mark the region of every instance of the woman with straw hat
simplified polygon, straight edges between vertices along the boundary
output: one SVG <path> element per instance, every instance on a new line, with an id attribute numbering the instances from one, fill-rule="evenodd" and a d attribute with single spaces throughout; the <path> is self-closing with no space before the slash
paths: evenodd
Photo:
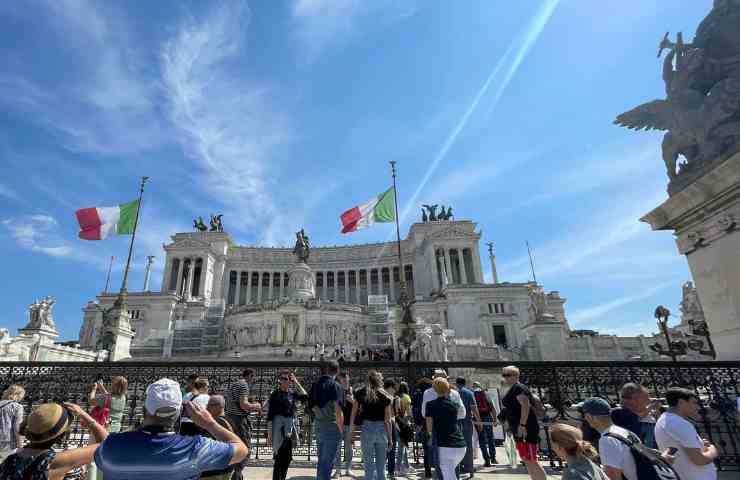
<path id="1" fill-rule="evenodd" d="M 27 445 L 8 457 L 0 466 L 0 477 L 4 480 L 35 480 L 48 479 L 53 480 L 62 479 L 66 473 L 75 468 L 91 463 L 98 444 L 108 436 L 106 430 L 76 404 L 68 403 L 47 403 L 39 406 L 32 411 L 23 426 L 23 433 L 28 441 Z M 78 417 L 82 426 L 88 429 L 97 443 L 80 448 L 65 450 L 57 453 L 52 448 L 63 440 L 71 427 L 74 417 Z"/>

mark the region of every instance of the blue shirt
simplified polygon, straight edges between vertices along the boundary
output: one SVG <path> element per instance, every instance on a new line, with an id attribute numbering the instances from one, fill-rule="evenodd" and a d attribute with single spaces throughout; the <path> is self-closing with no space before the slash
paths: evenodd
<path id="1" fill-rule="evenodd" d="M 106 480 L 160 480 L 164 478 L 188 480 L 198 480 L 202 472 L 212 470 L 220 470 L 227 467 L 234 452 L 233 445 L 198 436 L 184 436 L 172 433 L 153 434 L 141 430 L 130 432 L 110 434 L 95 452 L 95 462 Z"/>
<path id="2" fill-rule="evenodd" d="M 463 387 L 458 386 L 458 392 L 466 410 L 466 420 L 470 420 L 472 417 L 472 408 L 474 405 L 477 409 L 477 405 L 474 394 L 469 388 Z"/>

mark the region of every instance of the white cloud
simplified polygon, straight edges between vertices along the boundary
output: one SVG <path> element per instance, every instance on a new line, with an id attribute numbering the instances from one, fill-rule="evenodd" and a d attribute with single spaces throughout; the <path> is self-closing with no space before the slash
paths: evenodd
<path id="1" fill-rule="evenodd" d="M 167 97 L 170 105 L 170 118 L 180 137 L 180 141 L 187 154 L 196 161 L 204 177 L 200 186 L 228 207 L 232 226 L 244 229 L 277 215 L 268 179 L 274 167 L 274 154 L 276 149 L 290 138 L 284 119 L 276 112 L 271 97 L 271 89 L 251 84 L 234 74 L 234 63 L 243 63 L 243 44 L 250 13 L 245 2 L 224 2 L 210 12 L 206 17 L 184 21 L 177 33 L 163 48 L 161 68 Z"/>
<path id="2" fill-rule="evenodd" d="M 415 14 L 418 8 L 416 0 L 403 2 L 394 2 L 390 0 L 377 0 L 370 2 L 358 0 L 295 0 L 292 9 L 292 16 L 296 26 L 296 34 L 301 46 L 305 53 L 307 61 L 312 62 L 323 52 L 330 47 L 343 44 L 355 37 L 361 35 L 370 28 L 370 24 L 384 26 L 395 24 Z"/>
<path id="3" fill-rule="evenodd" d="M 20 198 L 16 192 L 11 188 L 5 185 L 1 184 L 0 185 L 0 196 L 3 197 L 14 200 L 20 200 Z"/>
<path id="4" fill-rule="evenodd" d="M 120 12 L 101 12 L 102 8 L 116 8 L 111 4 L 104 5 L 82 0 L 62 0 L 41 4 L 40 11 L 32 8 L 19 13 L 33 18 L 34 22 L 41 18 L 60 41 L 49 46 L 58 56 L 67 59 L 77 78 L 74 83 L 50 82 L 48 77 L 17 74 L 0 74 L 0 102 L 9 105 L 26 114 L 29 119 L 60 135 L 62 144 L 68 149 L 107 155 L 128 154 L 149 148 L 163 141 L 160 124 L 153 99 L 158 85 L 147 79 L 140 66 L 140 57 L 147 53 L 137 52 L 130 40 L 125 18 Z"/>
<path id="5" fill-rule="evenodd" d="M 62 240 L 58 236 L 56 231 L 57 221 L 51 216 L 39 214 L 10 219 L 6 219 L 1 222 L 10 235 L 20 247 L 32 251 L 55 257 L 68 257 L 74 254 L 74 250 Z"/>
<path id="6" fill-rule="evenodd" d="M 568 315 L 568 319 L 571 326 L 579 326 L 603 316 L 608 313 L 613 311 L 620 307 L 643 300 L 648 299 L 658 292 L 676 283 L 672 281 L 668 282 L 664 282 L 650 288 L 642 289 L 637 293 L 628 295 L 596 305 L 594 305 L 576 311 Z"/>

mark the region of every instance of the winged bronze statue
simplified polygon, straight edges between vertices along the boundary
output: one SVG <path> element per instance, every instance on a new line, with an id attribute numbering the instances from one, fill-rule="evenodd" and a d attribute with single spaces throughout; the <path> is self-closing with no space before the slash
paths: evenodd
<path id="1" fill-rule="evenodd" d="M 740 68 L 736 68 L 740 53 L 740 0 L 715 1 L 714 8 L 701 24 L 692 43 L 684 43 L 681 33 L 677 34 L 675 43 L 669 40 L 669 33 L 659 43 L 658 57 L 666 49 L 670 50 L 663 63 L 663 78 L 666 90 L 666 98 L 645 103 L 618 116 L 614 123 L 635 130 L 666 130 L 662 145 L 662 152 L 668 175 L 671 181 L 675 179 L 686 170 L 694 170 L 703 164 L 740 150 Z M 686 160 L 677 171 L 677 161 L 682 155 Z"/>

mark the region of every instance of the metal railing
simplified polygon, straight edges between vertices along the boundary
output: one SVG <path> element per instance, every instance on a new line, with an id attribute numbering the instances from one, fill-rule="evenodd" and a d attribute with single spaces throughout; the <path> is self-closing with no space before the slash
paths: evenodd
<path id="1" fill-rule="evenodd" d="M 548 406 L 548 416 L 542 424 L 541 456 L 552 466 L 560 465 L 551 449 L 548 433 L 550 425 L 557 420 L 579 425 L 581 419 L 573 405 L 591 396 L 602 396 L 615 405 L 619 403 L 619 389 L 625 382 L 639 382 L 649 390 L 652 397 L 661 398 L 668 387 L 681 386 L 691 389 L 699 395 L 701 405 L 700 414 L 694 422 L 699 433 L 717 446 L 721 453 L 716 464 L 723 470 L 740 471 L 740 434 L 738 408 L 740 393 L 740 362 L 517 362 L 523 380 Z M 112 376 L 121 375 L 128 379 L 127 407 L 123 420 L 124 429 L 136 427 L 141 420 L 144 394 L 147 385 L 163 376 L 183 382 L 188 375 L 195 373 L 208 378 L 213 393 L 222 393 L 230 382 L 237 380 L 245 367 L 256 369 L 257 376 L 250 393 L 263 403 L 275 387 L 278 372 L 283 369 L 293 370 L 306 390 L 319 378 L 319 362 L 251 362 L 247 361 L 177 362 L 131 362 L 111 363 L 0 363 L 0 390 L 14 383 L 23 384 L 27 393 L 23 402 L 27 413 L 33 405 L 53 401 L 73 401 L 85 406 L 90 388 L 95 380 L 102 379 L 108 386 Z M 353 385 L 360 385 L 371 368 L 381 371 L 385 377 L 408 382 L 412 387 L 420 377 L 430 377 L 435 368 L 445 368 L 451 377 L 464 376 L 471 383 L 476 380 L 495 391 L 500 385 L 500 371 L 509 362 L 451 362 L 447 363 L 345 362 L 341 369 L 349 374 Z M 316 447 L 312 432 L 310 417 L 300 405 L 298 412 L 302 433 L 301 441 L 294 451 L 294 459 L 309 461 L 316 460 Z M 265 421 L 262 414 L 253 414 L 252 459 L 271 461 L 272 451 L 265 438 Z M 82 444 L 85 440 L 84 434 L 76 424 L 65 442 L 66 446 Z M 421 446 L 415 443 L 410 451 L 417 462 L 424 455 Z"/>

